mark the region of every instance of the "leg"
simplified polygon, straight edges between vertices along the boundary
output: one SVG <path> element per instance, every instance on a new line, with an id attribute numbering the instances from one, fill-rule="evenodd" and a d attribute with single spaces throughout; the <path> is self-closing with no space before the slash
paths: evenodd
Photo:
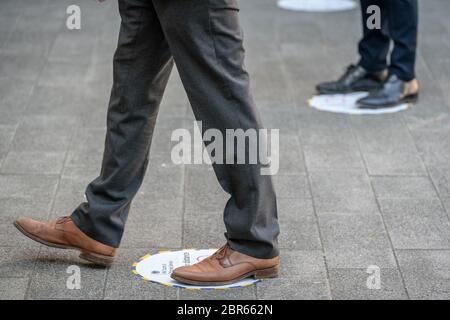
<path id="1" fill-rule="evenodd" d="M 118 247 L 120 243 L 131 202 L 142 182 L 147 165 L 150 145 L 160 102 L 173 65 L 172 57 L 151 1 L 143 0 L 119 0 L 119 7 L 122 20 L 118 46 L 114 59 L 114 80 L 108 112 L 106 141 L 101 173 L 99 177 L 90 183 L 86 191 L 87 202 L 80 205 L 72 214 L 72 220 L 88 236 L 109 246 Z"/>
<path id="2" fill-rule="evenodd" d="M 396 0 L 392 1 L 378 0 L 361 0 L 362 19 L 363 29 L 363 38 L 359 44 L 359 53 L 361 57 L 359 64 L 368 71 L 375 72 L 383 70 L 387 68 L 387 58 L 390 47 L 390 38 L 388 34 L 388 22 L 386 10 L 387 10 L 386 2 L 396 2 Z M 367 21 L 371 14 L 367 13 L 367 9 L 372 5 L 375 5 L 381 8 L 381 30 L 377 29 L 369 29 L 367 25 Z"/>
<path id="3" fill-rule="evenodd" d="M 261 128 L 256 109 L 249 92 L 249 76 L 243 68 L 244 52 L 238 17 L 237 0 L 152 0 L 162 25 L 196 117 L 203 125 L 203 129 L 216 128 L 225 136 L 225 129 L 257 129 Z M 223 165 L 215 164 L 214 169 L 223 189 L 231 195 L 224 212 L 228 243 L 235 250 L 256 258 L 268 259 L 278 255 L 277 240 L 279 230 L 275 195 L 270 177 L 260 175 L 260 165 Z"/>
<path id="4" fill-rule="evenodd" d="M 415 78 L 415 67 L 418 31 L 418 5 L 417 0 L 398 0 L 394 1 L 387 1 L 389 21 L 389 26 L 390 34 L 394 42 L 394 48 L 391 57 L 390 73 L 397 75 L 402 81 L 409 81 Z"/>

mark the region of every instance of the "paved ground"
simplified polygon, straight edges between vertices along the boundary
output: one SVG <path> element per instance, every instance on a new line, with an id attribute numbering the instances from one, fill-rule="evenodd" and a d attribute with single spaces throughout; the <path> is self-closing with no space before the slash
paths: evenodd
<path id="1" fill-rule="evenodd" d="M 177 74 L 173 74 L 159 117 L 147 178 L 134 204 L 118 262 L 109 270 L 94 268 L 78 259 L 75 253 L 53 250 L 31 243 L 10 226 L 14 218 L 22 214 L 42 219 L 68 214 L 82 200 L 86 184 L 98 174 L 105 129 L 104 120 L 111 80 L 111 61 L 119 23 L 114 0 L 100 5 L 93 1 L 79 0 L 82 11 L 82 31 L 68 31 L 65 27 L 65 9 L 73 0 L 1 0 L 0 5 L 0 298 L 55 299 L 167 298 L 350 299 L 354 298 L 403 299 L 450 299 L 450 21 L 446 13 L 450 11 L 450 2 L 446 0 L 421 1 L 421 45 L 417 64 L 418 76 L 423 89 L 420 103 L 410 111 L 395 115 L 363 117 L 322 113 L 307 107 L 306 100 L 312 95 L 315 82 L 339 75 L 347 63 L 356 60 L 355 45 L 360 33 L 358 11 L 333 14 L 300 14 L 277 10 L 274 0 L 243 0 L 241 13 L 248 53 L 247 66 L 253 77 L 253 92 L 267 127 L 281 128 L 281 172 L 275 179 L 279 198 L 283 266 L 281 278 L 252 287 L 216 293 L 201 293 L 172 289 L 145 283 L 131 275 L 130 264 L 151 249 L 218 246 L 223 243 L 221 211 L 226 199 L 209 168 L 202 166 L 176 166 L 170 163 L 170 133 L 178 127 L 192 128 L 193 118 Z M 74 264 L 82 267 L 82 290 L 66 289 L 67 267 Z M 367 268 L 370 264 L 381 267 L 381 290 L 370 290 L 366 288 Z"/>

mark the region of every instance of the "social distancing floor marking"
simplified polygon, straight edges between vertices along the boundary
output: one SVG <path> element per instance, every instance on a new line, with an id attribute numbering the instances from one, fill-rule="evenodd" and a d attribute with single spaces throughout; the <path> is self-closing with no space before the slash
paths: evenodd
<path id="1" fill-rule="evenodd" d="M 394 113 L 408 109 L 410 105 L 406 103 L 392 107 L 379 109 L 362 109 L 358 108 L 357 101 L 362 98 L 369 94 L 366 92 L 358 92 L 356 93 L 344 94 L 322 95 L 317 95 L 311 98 L 308 102 L 310 106 L 318 110 L 336 113 L 340 113 L 358 115 L 374 115 L 381 114 Z"/>
<path id="2" fill-rule="evenodd" d="M 234 288 L 240 288 L 250 286 L 262 280 L 251 278 L 247 278 L 233 284 L 221 286 L 198 286 L 183 284 L 178 282 L 170 277 L 173 270 L 178 267 L 194 264 L 213 254 L 218 249 L 183 249 L 185 250 L 173 251 L 158 251 L 144 256 L 132 265 L 132 273 L 146 281 L 163 285 L 168 287 L 188 289 L 189 290 L 224 290 Z"/>
<path id="3" fill-rule="evenodd" d="M 278 6 L 283 9 L 295 11 L 314 12 L 336 12 L 350 10 L 356 8 L 356 2 L 349 0 L 278 0 Z"/>

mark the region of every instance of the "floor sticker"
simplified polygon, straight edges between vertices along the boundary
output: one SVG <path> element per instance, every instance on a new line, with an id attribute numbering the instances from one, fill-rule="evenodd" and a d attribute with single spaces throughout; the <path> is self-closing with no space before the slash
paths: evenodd
<path id="1" fill-rule="evenodd" d="M 356 8 L 356 2 L 349 0 L 278 0 L 278 6 L 283 9 L 296 11 L 315 12 L 335 12 L 349 10 Z"/>
<path id="2" fill-rule="evenodd" d="M 380 114 L 393 113 L 405 110 L 409 108 L 410 104 L 403 104 L 388 108 L 376 109 L 359 109 L 356 102 L 360 99 L 368 95 L 368 93 L 364 92 L 359 92 L 355 93 L 345 94 L 323 95 L 317 95 L 312 98 L 308 101 L 310 106 L 318 110 L 336 113 L 352 114 L 357 115 L 373 115 Z"/>
<path id="3" fill-rule="evenodd" d="M 191 265 L 196 263 L 213 254 L 218 249 L 184 249 L 186 250 L 174 251 L 159 251 L 142 257 L 139 262 L 135 262 L 132 269 L 133 273 L 140 276 L 143 280 L 148 281 L 166 286 L 177 288 L 181 288 L 193 290 L 223 290 L 233 288 L 239 288 L 249 286 L 261 281 L 253 278 L 244 279 L 234 284 L 221 286 L 196 286 L 183 284 L 176 281 L 171 278 L 170 275 L 175 268 L 187 265 Z"/>

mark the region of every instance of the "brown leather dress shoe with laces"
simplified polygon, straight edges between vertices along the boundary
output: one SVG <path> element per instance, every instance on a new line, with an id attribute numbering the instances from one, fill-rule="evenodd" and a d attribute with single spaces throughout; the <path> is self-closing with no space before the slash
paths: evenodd
<path id="1" fill-rule="evenodd" d="M 182 283 L 194 285 L 215 286 L 231 284 L 248 277 L 254 277 L 258 279 L 267 278 L 273 278 L 278 277 L 280 260 L 278 256 L 270 259 L 262 259 L 254 258 L 234 250 L 227 244 L 211 256 L 194 265 L 176 268 L 171 275 L 172 278 Z"/>
<path id="2" fill-rule="evenodd" d="M 48 223 L 44 223 L 28 218 L 21 218 L 16 220 L 14 224 L 17 229 L 29 238 L 47 246 L 62 249 L 72 249 L 81 251 L 80 258 L 102 266 L 109 266 L 113 263 L 116 253 L 116 248 L 105 245 L 87 236 L 75 225 L 70 217 L 62 217 Z"/>

